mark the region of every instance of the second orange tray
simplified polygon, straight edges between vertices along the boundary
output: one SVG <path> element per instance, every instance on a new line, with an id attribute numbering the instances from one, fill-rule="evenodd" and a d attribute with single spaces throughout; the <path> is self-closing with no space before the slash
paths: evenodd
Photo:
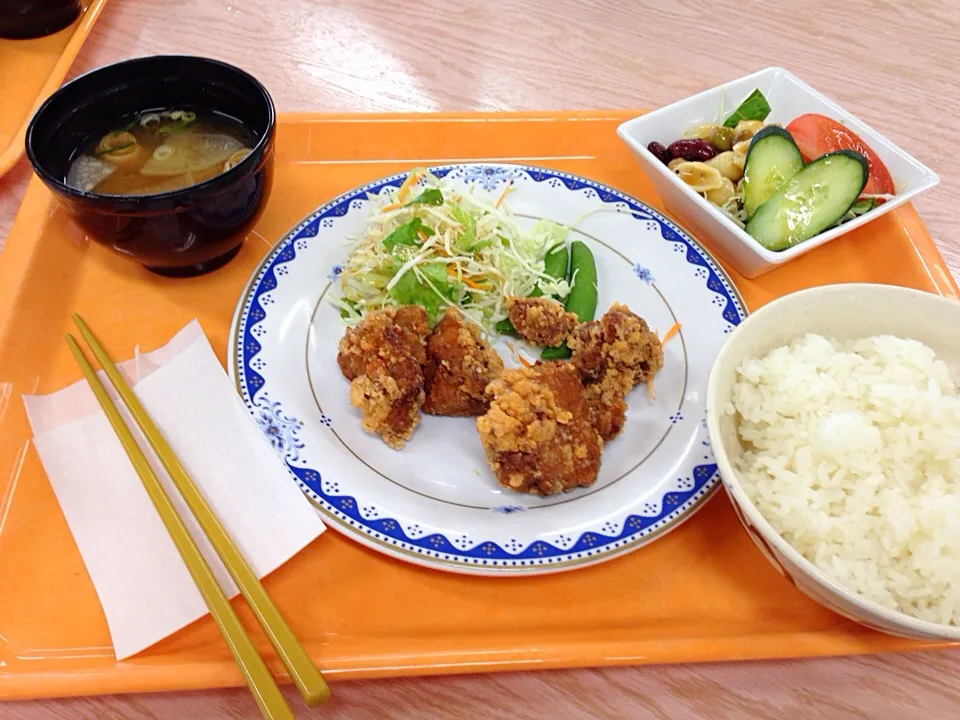
<path id="1" fill-rule="evenodd" d="M 4 79 L 2 84 L 3 94 L 0 104 L 0 177 L 11 169 L 23 153 L 25 130 L 34 111 L 62 82 L 107 1 L 103 0 L 83 0 L 84 11 L 80 18 L 68 27 L 52 35 L 30 40 L 12 40 L 0 39 L 0 78 Z"/>
<path id="2" fill-rule="evenodd" d="M 629 112 L 548 114 L 357 116 L 286 115 L 279 121 L 277 174 L 268 209 L 236 260 L 214 274 L 190 280 L 165 279 L 146 272 L 85 239 L 66 220 L 38 180 L 31 184 L 0 262 L 0 564 L 0 699 L 199 688 L 243 683 L 212 621 L 205 618 L 130 660 L 116 663 L 100 604 L 33 447 L 20 394 L 52 391 L 80 378 L 62 338 L 74 310 L 89 320 L 113 357 L 131 357 L 135 343 L 145 351 L 156 347 L 196 316 L 223 360 L 233 307 L 252 269 L 276 241 L 303 216 L 335 195 L 373 179 L 416 166 L 474 160 L 517 162 L 561 169 L 603 182 L 662 208 L 657 197 L 614 131 Z M 746 537 L 721 491 L 696 517 L 654 544 L 605 564 L 559 575 L 518 578 L 481 578 L 447 574 L 399 563 L 329 531 L 266 580 L 266 587 L 318 665 L 333 679 L 523 669 L 829 655 L 904 650 L 935 646 L 881 635 L 822 609 L 777 574 Z M 916 213 L 908 206 L 753 282 L 730 273 L 751 309 L 792 290 L 829 282 L 866 281 L 905 285 L 956 297 L 957 289 Z M 258 630 L 252 634 L 275 674 L 286 676 Z M 257 625 L 241 602 L 237 610 L 251 631 Z"/>

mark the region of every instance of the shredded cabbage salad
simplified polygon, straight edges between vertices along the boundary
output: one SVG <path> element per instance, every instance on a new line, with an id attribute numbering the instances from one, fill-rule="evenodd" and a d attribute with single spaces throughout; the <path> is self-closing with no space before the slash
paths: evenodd
<path id="1" fill-rule="evenodd" d="M 739 227 L 743 228 L 748 218 L 745 210 L 743 206 L 743 187 L 742 183 L 737 183 L 735 187 L 735 193 L 722 205 L 718 208 L 734 221 Z"/>
<path id="2" fill-rule="evenodd" d="M 341 296 L 334 300 L 347 324 L 359 322 L 366 313 L 386 307 L 414 304 L 424 306 L 432 323 L 439 319 L 447 307 L 456 307 L 490 335 L 496 335 L 495 324 L 506 317 L 506 299 L 511 296 L 527 297 L 538 286 L 545 295 L 563 298 L 570 292 L 569 282 L 544 274 L 544 258 L 553 247 L 565 242 L 570 229 L 544 218 L 525 229 L 503 201 L 512 186 L 508 184 L 498 196 L 476 191 L 473 185 L 463 190 L 423 170 L 414 169 L 399 189 L 368 196 L 372 209 L 360 236 L 350 239 L 351 251 L 340 272 Z"/>

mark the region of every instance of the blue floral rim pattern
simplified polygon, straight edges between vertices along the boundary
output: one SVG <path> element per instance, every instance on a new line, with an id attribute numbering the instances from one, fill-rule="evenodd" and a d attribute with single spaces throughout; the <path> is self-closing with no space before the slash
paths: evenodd
<path id="1" fill-rule="evenodd" d="M 271 298 L 262 303 L 263 295 L 275 289 L 299 250 L 306 249 L 308 240 L 316 236 L 323 222 L 343 216 L 371 194 L 378 194 L 387 188 L 400 186 L 407 176 L 407 172 L 376 181 L 339 196 L 313 213 L 289 233 L 263 262 L 250 286 L 236 326 L 235 373 L 243 400 L 302 489 L 322 510 L 342 525 L 387 547 L 431 561 L 476 568 L 530 568 L 583 561 L 619 552 L 667 526 L 692 509 L 719 484 L 717 465 L 709 461 L 695 467 L 690 478 L 679 478 L 684 489 L 665 493 L 658 515 L 628 515 L 617 535 L 587 531 L 565 548 L 540 540 L 523 547 L 514 540 L 506 544 L 510 550 L 494 542 L 480 542 L 469 548 L 460 547 L 442 534 L 409 536 L 398 521 L 372 512 L 373 517 L 364 516 L 359 503 L 336 481 L 330 481 L 301 460 L 300 452 L 304 445 L 298 434 L 302 422 L 286 414 L 278 401 L 270 397 L 256 359 L 262 348 L 256 327 L 266 319 Z M 471 164 L 429 168 L 438 177 L 452 176 L 490 191 L 520 175 L 537 182 L 562 183 L 567 189 L 593 191 L 602 202 L 618 205 L 636 218 L 657 222 L 663 241 L 675 244 L 716 297 L 715 306 L 723 305 L 722 317 L 729 324 L 727 332 L 742 321 L 745 314 L 735 289 L 712 257 L 666 217 L 629 196 L 601 184 L 560 171 L 517 165 Z M 638 266 L 634 271 L 645 283 L 653 280 L 648 270 Z M 506 505 L 497 512 L 512 514 L 515 508 Z M 704 442 L 704 458 L 710 460 L 709 444 Z M 320 420 L 329 426 L 328 417 Z"/>

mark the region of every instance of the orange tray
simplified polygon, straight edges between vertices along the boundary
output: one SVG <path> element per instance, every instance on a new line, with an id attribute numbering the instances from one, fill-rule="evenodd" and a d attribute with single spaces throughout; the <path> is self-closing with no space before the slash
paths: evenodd
<path id="1" fill-rule="evenodd" d="M 0 177 L 9 171 L 22 155 L 26 128 L 34 111 L 62 82 L 107 1 L 103 0 L 82 0 L 84 10 L 79 19 L 68 27 L 52 35 L 32 40 L 12 40 L 0 39 L 0 77 L 4 78 L 2 100 L 0 104 Z"/>
<path id="2" fill-rule="evenodd" d="M 209 276 L 187 280 L 165 279 L 148 273 L 90 242 L 71 227 L 37 179 L 30 185 L 0 265 L 0 397 L 0 699 L 235 686 L 243 682 L 211 620 L 203 619 L 134 658 L 116 662 L 100 604 L 32 444 L 20 393 L 52 391 L 80 378 L 62 338 L 73 310 L 87 318 L 114 357 L 130 357 L 136 342 L 146 351 L 163 343 L 190 319 L 197 316 L 224 361 L 229 323 L 239 294 L 257 262 L 297 221 L 329 198 L 360 184 L 419 165 L 475 160 L 521 162 L 565 170 L 604 182 L 662 208 L 659 200 L 614 131 L 627 112 L 354 116 L 286 115 L 279 122 L 277 175 L 269 207 L 235 261 Z M 452 575 L 396 562 L 329 531 L 266 580 L 266 586 L 313 658 L 333 679 L 503 670 L 850 654 L 935 647 L 882 635 L 821 609 L 777 574 L 746 537 L 722 491 L 693 519 L 654 544 L 602 565 L 558 575 L 521 578 L 486 578 Z M 840 281 L 871 281 L 905 285 L 956 297 L 957 288 L 912 207 L 904 207 L 754 282 L 730 273 L 751 308 L 804 286 Z M 286 675 L 258 630 L 252 634 L 275 674 Z M 248 629 L 257 625 L 241 602 L 237 608 Z"/>

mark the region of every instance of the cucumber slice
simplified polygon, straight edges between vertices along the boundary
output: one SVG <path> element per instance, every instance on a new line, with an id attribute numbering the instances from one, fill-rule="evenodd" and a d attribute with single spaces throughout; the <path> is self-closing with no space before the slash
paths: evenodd
<path id="1" fill-rule="evenodd" d="M 830 228 L 837 227 L 847 222 L 851 221 L 875 208 L 878 204 L 877 198 L 866 198 L 857 200 L 851 207 L 838 221 L 833 224 Z"/>
<path id="2" fill-rule="evenodd" d="M 783 250 L 811 238 L 837 222 L 855 203 L 867 182 L 869 171 L 866 159 L 860 154 L 847 149 L 826 154 L 813 161 L 790 179 L 760 207 L 746 225 L 746 231 L 767 249 L 775 251 Z"/>
<path id="3" fill-rule="evenodd" d="M 744 209 L 748 218 L 752 217 L 759 207 L 787 181 L 803 168 L 803 159 L 799 150 L 790 134 L 779 127 L 770 126 L 762 129 L 753 137 L 745 159 L 743 182 L 743 197 Z"/>

